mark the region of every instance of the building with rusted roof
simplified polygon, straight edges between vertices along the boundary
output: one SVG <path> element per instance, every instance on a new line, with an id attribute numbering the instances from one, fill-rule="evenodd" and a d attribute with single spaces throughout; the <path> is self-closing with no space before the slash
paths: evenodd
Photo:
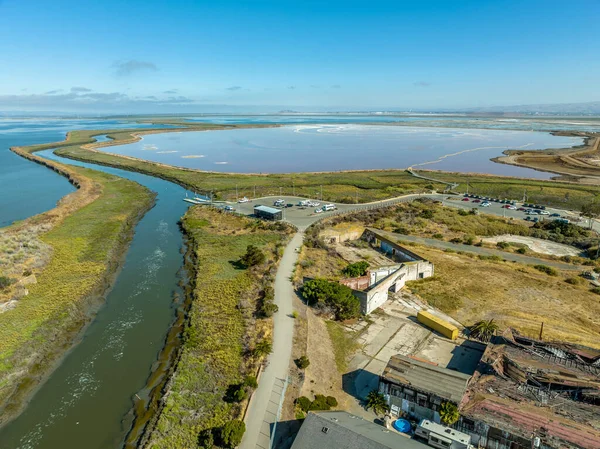
<path id="1" fill-rule="evenodd" d="M 594 349 L 563 343 L 544 342 L 521 336 L 509 330 L 488 345 L 478 368 L 460 405 L 461 418 L 456 428 L 471 435 L 473 442 L 484 448 L 504 449 L 559 448 L 600 449 L 600 352 Z"/>

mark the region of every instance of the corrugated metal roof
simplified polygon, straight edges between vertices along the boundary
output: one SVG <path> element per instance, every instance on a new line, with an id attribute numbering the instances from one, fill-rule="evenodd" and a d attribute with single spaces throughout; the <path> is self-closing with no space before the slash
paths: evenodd
<path id="1" fill-rule="evenodd" d="M 281 210 L 267 206 L 259 205 L 258 205 L 254 207 L 254 210 L 257 210 L 269 213 L 274 214 L 281 212 Z"/>
<path id="2" fill-rule="evenodd" d="M 293 449 L 427 449 L 427 446 L 379 425 L 343 411 L 325 411 L 321 412 L 309 412 L 291 448 Z"/>
<path id="3" fill-rule="evenodd" d="M 382 375 L 383 378 L 390 382 L 408 386 L 412 386 L 416 389 L 427 392 L 431 392 L 444 399 L 450 400 L 458 404 L 461 400 L 465 392 L 471 376 L 466 374 L 440 367 L 424 362 L 400 355 L 396 355 L 391 358 Z"/>

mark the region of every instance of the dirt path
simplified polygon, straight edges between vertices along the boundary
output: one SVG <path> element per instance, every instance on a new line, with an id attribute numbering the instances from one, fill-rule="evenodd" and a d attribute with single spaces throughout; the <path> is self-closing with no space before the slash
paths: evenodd
<path id="1" fill-rule="evenodd" d="M 498 236 L 490 237 L 482 239 L 483 242 L 490 243 L 507 242 L 524 244 L 531 250 L 538 253 L 559 256 L 578 256 L 582 251 L 570 246 L 532 237 L 520 236 L 507 234 Z"/>

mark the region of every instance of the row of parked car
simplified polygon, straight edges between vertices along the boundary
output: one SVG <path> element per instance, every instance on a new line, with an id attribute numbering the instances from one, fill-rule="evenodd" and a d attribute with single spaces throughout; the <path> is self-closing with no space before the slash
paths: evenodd
<path id="1" fill-rule="evenodd" d="M 478 195 L 470 194 L 466 194 L 465 192 L 464 196 L 463 201 L 469 201 L 469 198 L 473 199 L 473 202 L 477 203 L 480 202 L 490 202 L 488 203 L 494 202 L 504 204 L 509 204 L 513 205 L 517 202 L 513 200 L 504 199 L 500 199 L 491 197 L 486 197 Z"/>

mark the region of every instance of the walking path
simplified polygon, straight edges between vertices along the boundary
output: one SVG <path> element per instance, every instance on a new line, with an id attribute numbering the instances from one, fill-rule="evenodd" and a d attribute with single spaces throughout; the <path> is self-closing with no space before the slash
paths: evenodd
<path id="1" fill-rule="evenodd" d="M 292 352 L 294 325 L 292 299 L 295 294 L 291 278 L 302 242 L 304 234 L 298 231 L 285 249 L 276 275 L 274 291 L 275 295 L 274 302 L 280 308 L 274 316 L 273 350 L 268 359 L 267 365 L 259 379 L 259 385 L 252 397 L 246 415 L 246 431 L 239 449 L 268 449 L 270 445 L 270 437 L 273 431 L 273 426 L 277 419 L 280 411 L 280 404 L 285 393 L 284 384 L 288 374 L 288 369 Z"/>

